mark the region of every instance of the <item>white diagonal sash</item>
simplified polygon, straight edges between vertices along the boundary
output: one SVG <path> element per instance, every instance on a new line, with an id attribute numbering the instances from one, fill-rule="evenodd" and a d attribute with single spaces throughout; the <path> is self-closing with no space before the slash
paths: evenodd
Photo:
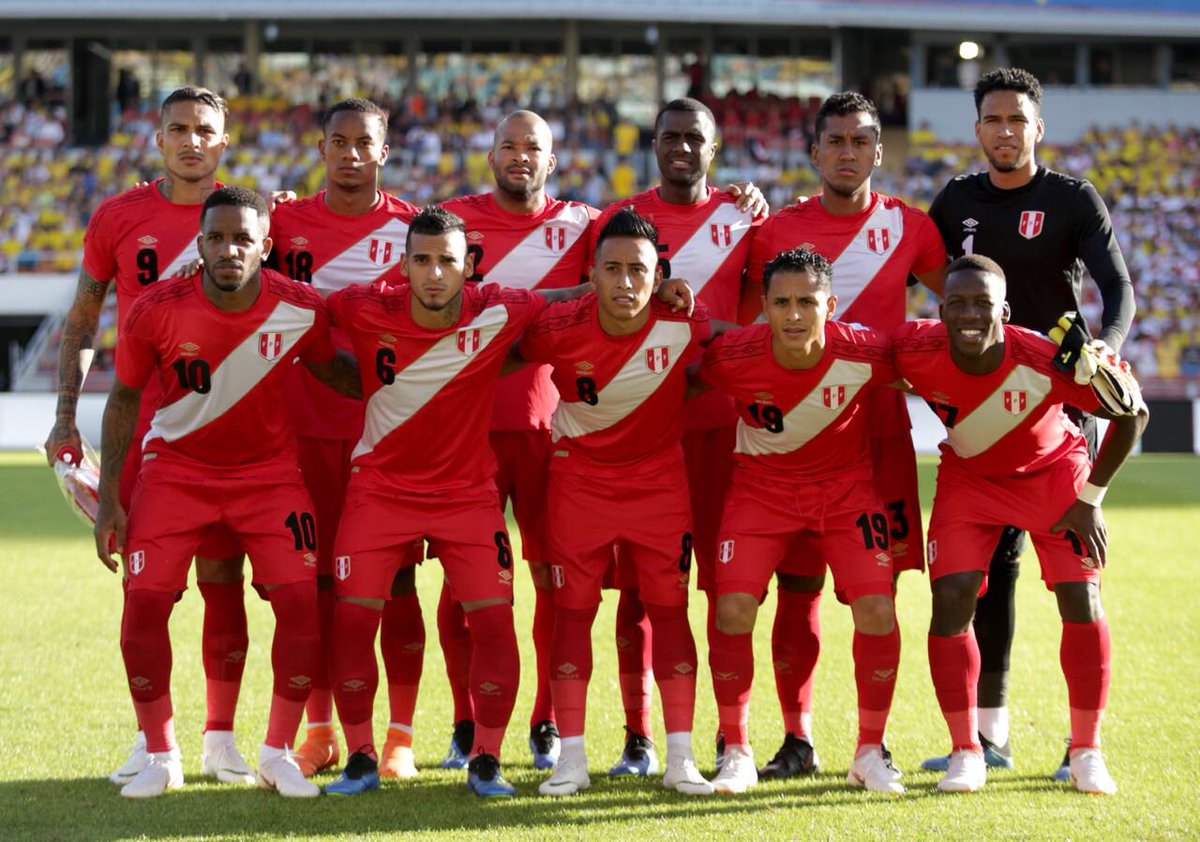
<path id="1" fill-rule="evenodd" d="M 546 219 L 536 227 L 520 242 L 484 272 L 484 283 L 499 283 L 504 288 L 535 289 L 586 231 L 591 220 L 586 207 L 566 204 L 553 219 Z M 562 226 L 565 230 L 564 248 L 552 250 L 546 243 L 546 226 Z M 488 259 L 486 244 L 484 250 L 486 263 Z"/>
<path id="2" fill-rule="evenodd" d="M 401 219 L 392 216 L 386 223 L 364 236 L 314 271 L 312 281 L 313 287 L 325 295 L 356 283 L 370 283 L 381 276 L 400 260 L 405 248 L 405 242 L 409 225 Z M 369 255 L 371 240 L 391 242 L 391 259 L 385 264 L 374 262 Z"/>
<path id="3" fill-rule="evenodd" d="M 958 456 L 965 459 L 979 455 L 993 446 L 1002 438 L 1022 424 L 1048 396 L 1053 388 L 1050 377 L 1024 365 L 1017 365 L 998 388 L 966 416 L 957 420 L 953 427 L 947 429 L 947 440 Z M 1025 410 L 1016 415 L 1005 407 L 1004 394 L 1009 391 L 1024 391 L 1027 395 Z"/>
<path id="4" fill-rule="evenodd" d="M 158 278 L 167 279 L 174 277 L 184 266 L 193 261 L 198 260 L 201 256 L 196 243 L 196 238 L 201 234 L 198 229 L 195 236 L 185 243 L 181 250 L 159 274 Z"/>
<path id="5" fill-rule="evenodd" d="M 847 311 L 861 293 L 873 280 L 899 247 L 904 231 L 903 209 L 899 206 L 889 208 L 880 200 L 876 208 L 862 225 L 848 245 L 832 262 L 833 270 L 832 279 L 833 291 L 839 298 L 838 306 L 841 312 Z M 889 247 L 882 255 L 871 250 L 868 244 L 868 231 L 885 229 L 889 230 Z"/>
<path id="6" fill-rule="evenodd" d="M 438 340 L 423 354 L 397 373 L 393 383 L 379 388 L 367 401 L 363 437 L 353 451 L 352 459 L 368 454 L 385 438 L 405 423 L 434 398 L 439 391 L 453 381 L 500 333 L 508 322 L 508 311 L 506 305 L 500 304 L 485 309 L 474 319 Z M 467 356 L 458 349 L 458 333 L 465 329 L 479 329 L 480 341 L 477 351 Z"/>
<path id="7" fill-rule="evenodd" d="M 681 248 L 677 249 L 670 258 L 672 277 L 688 281 L 694 293 L 698 294 L 717 272 L 731 253 L 752 228 L 750 213 L 738 211 L 734 203 L 719 203 L 709 217 L 700 224 Z M 713 243 L 710 226 L 714 224 L 723 227 L 728 225 L 730 229 L 730 246 L 722 248 Z"/>

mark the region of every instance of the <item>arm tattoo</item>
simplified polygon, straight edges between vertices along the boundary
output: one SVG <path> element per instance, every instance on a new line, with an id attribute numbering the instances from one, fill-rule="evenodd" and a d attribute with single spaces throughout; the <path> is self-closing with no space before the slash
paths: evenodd
<path id="1" fill-rule="evenodd" d="M 322 365 L 308 365 L 310 371 L 323 383 L 343 395 L 357 399 L 362 399 L 362 388 L 357 361 L 353 356 L 339 349 L 333 359 Z"/>
<path id="2" fill-rule="evenodd" d="M 115 379 L 103 415 L 101 444 L 104 457 L 101 462 L 100 495 L 111 494 L 114 500 L 119 491 L 122 468 L 134 434 L 140 405 L 141 390 L 129 387 Z"/>
<path id="3" fill-rule="evenodd" d="M 64 321 L 58 364 L 58 400 L 56 414 L 58 418 L 74 419 L 83 377 L 79 362 L 79 353 L 81 349 L 91 348 L 108 285 L 81 271 L 75 299 Z"/>

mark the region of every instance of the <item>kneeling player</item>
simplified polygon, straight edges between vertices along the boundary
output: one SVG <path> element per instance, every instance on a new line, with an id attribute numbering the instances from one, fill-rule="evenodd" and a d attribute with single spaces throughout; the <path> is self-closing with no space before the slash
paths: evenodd
<path id="1" fill-rule="evenodd" d="M 717 571 L 716 631 L 711 640 L 710 662 L 726 754 L 713 786 L 720 792 L 739 793 L 756 784 L 758 776 L 748 739 L 749 696 L 753 675 L 752 631 L 767 584 L 793 541 L 799 538 L 818 550 L 832 571 L 838 596 L 851 607 L 855 628 L 853 649 L 858 697 L 859 737 L 847 782 L 876 791 L 900 793 L 904 788 L 882 745 L 895 685 L 901 643 L 893 603 L 893 572 L 888 522 L 874 488 L 864 406 L 871 390 L 895 381 L 885 335 L 831 320 L 838 298 L 832 294 L 830 262 L 806 247 L 781 253 L 763 271 L 763 307 L 768 322 L 729 332 L 712 343 L 704 357 L 702 380 L 732 395 L 739 412 L 734 478 L 721 526 Z"/>
<path id="2" fill-rule="evenodd" d="M 314 797 L 320 790 L 306 780 L 290 754 L 318 658 L 315 535 L 310 500 L 301 480 L 285 397 L 293 363 L 298 357 L 325 382 L 357 395 L 356 371 L 332 347 L 324 305 L 316 293 L 260 266 L 270 248 L 265 201 L 249 190 L 222 187 L 206 199 L 201 214 L 202 273 L 158 283 L 141 295 L 130 312 L 118 351 L 116 376 L 103 423 L 104 460 L 95 533 L 99 557 L 114 570 L 110 541 L 124 556 L 129 578 L 120 639 L 134 705 L 146 735 L 148 762 L 120 792 L 127 798 L 148 798 L 183 785 L 182 769 L 175 740 L 169 687 L 171 660 L 168 620 L 177 597 L 185 587 L 190 560 L 206 530 L 218 524 L 231 530 L 249 553 L 257 586 L 266 593 L 276 617 L 273 659 L 275 678 L 268 730 L 256 774 L 259 785 L 293 797 Z M 145 454 L 127 519 L 118 499 L 122 464 L 132 438 L 141 390 L 154 377 L 165 386 L 144 445 Z"/>
<path id="3" fill-rule="evenodd" d="M 965 256 L 948 266 L 940 322 L 923 321 L 904 324 L 893 337 L 896 370 L 930 405 L 946 427 L 927 550 L 933 600 L 928 646 L 933 684 L 953 741 L 948 770 L 937 786 L 943 791 L 972 792 L 986 784 L 986 765 L 978 734 L 977 682 L 980 670 L 980 654 L 971 623 L 979 594 L 985 590 L 990 553 L 1008 523 L 1028 531 L 1039 558 L 1044 582 L 1055 593 L 1063 626 L 1060 658 L 1068 689 L 1071 722 L 1070 779 L 1081 792 L 1112 794 L 1117 790 L 1100 752 L 1100 726 L 1109 684 L 1110 634 L 1100 601 L 1100 571 L 1106 562 L 1106 531 L 1099 506 L 1105 490 L 1138 439 L 1149 417 L 1144 409 L 1136 415 L 1115 417 L 1100 409 L 1092 389 L 1053 367 L 1056 344 L 1032 331 L 1007 324 L 1006 284 L 1002 268 L 987 257 Z M 1065 403 L 1113 420 L 1094 466 L 1089 464 L 1085 440 L 1062 412 Z"/>
<path id="4" fill-rule="evenodd" d="M 698 657 L 687 617 L 687 590 L 691 560 L 691 517 L 681 441 L 681 411 L 686 385 L 685 358 L 710 332 L 706 310 L 689 317 L 652 298 L 661 282 L 655 226 L 630 209 L 614 214 L 599 233 L 591 279 L 595 294 L 548 309 L 527 331 L 518 352 L 527 361 L 551 364 L 561 400 L 553 418 L 553 441 L 548 499 L 549 547 L 555 593 L 554 631 L 550 645 L 551 691 L 562 744 L 555 771 L 538 789 L 544 795 L 570 795 L 590 785 L 584 739 L 587 688 L 592 672 L 591 630 L 600 600 L 601 581 L 619 546 L 623 562 L 636 568 L 637 585 L 652 627 L 654 673 L 662 696 L 668 750 L 663 785 L 688 794 L 711 794 L 712 788 L 695 767 L 691 742 Z"/>

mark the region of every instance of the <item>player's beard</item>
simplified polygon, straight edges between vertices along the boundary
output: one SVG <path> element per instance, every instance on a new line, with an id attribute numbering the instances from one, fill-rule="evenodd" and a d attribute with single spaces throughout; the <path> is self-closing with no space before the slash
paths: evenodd
<path id="1" fill-rule="evenodd" d="M 236 293 L 252 282 L 259 274 L 261 267 L 261 260 L 253 264 L 244 266 L 242 275 L 237 283 L 231 284 L 219 281 L 208 265 L 204 266 L 204 271 L 210 282 L 219 290 L 224 293 Z"/>
<path id="2" fill-rule="evenodd" d="M 1027 147 L 1010 163 L 1000 161 L 989 151 L 984 154 L 987 159 L 991 168 L 998 172 L 1005 173 L 1013 172 L 1024 168 L 1028 163 L 1032 155 L 1032 149 Z"/>
<path id="3" fill-rule="evenodd" d="M 459 321 L 463 293 L 461 288 L 454 296 L 443 303 L 436 303 L 430 304 L 418 295 L 417 299 L 425 310 L 439 314 L 442 324 L 447 326 L 455 324 Z"/>
<path id="4" fill-rule="evenodd" d="M 543 192 L 546 180 L 546 175 L 542 173 L 534 173 L 523 183 L 511 181 L 503 172 L 494 172 L 497 188 L 517 201 L 524 202 Z"/>

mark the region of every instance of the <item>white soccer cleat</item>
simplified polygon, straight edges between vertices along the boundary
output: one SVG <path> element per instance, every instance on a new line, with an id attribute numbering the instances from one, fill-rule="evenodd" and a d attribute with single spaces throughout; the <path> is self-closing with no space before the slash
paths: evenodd
<path id="1" fill-rule="evenodd" d="M 1114 795 L 1117 791 L 1117 785 L 1107 769 L 1105 758 L 1097 748 L 1084 748 L 1073 752 L 1070 758 L 1070 781 L 1077 790 L 1090 794 Z"/>
<path id="2" fill-rule="evenodd" d="M 236 747 L 232 731 L 206 731 L 203 736 L 203 747 L 201 763 L 201 774 L 227 784 L 253 785 L 256 779 L 254 771 L 250 768 Z"/>
<path id="3" fill-rule="evenodd" d="M 133 799 L 145 799 L 160 796 L 167 790 L 181 788 L 184 782 L 180 755 L 177 749 L 168 752 L 146 753 L 146 761 L 136 776 L 122 787 L 120 793 L 122 797 Z"/>
<path id="4" fill-rule="evenodd" d="M 693 757 L 689 755 L 674 757 L 668 754 L 666 766 L 662 781 L 664 787 L 686 795 L 704 796 L 713 794 L 715 790 L 713 784 L 704 778 L 697 768 Z"/>
<path id="5" fill-rule="evenodd" d="M 901 773 L 893 766 L 889 755 L 885 756 L 880 746 L 872 746 L 855 757 L 848 772 L 847 783 L 855 787 L 863 787 L 870 791 L 894 794 L 905 793 L 905 787 L 900 783 Z"/>
<path id="6" fill-rule="evenodd" d="M 713 789 L 717 793 L 739 794 L 756 785 L 758 781 L 757 767 L 751 749 L 734 745 L 727 745 L 724 754 L 724 759 L 719 772 L 710 783 Z"/>
<path id="7" fill-rule="evenodd" d="M 305 778 L 291 750 L 287 748 L 279 749 L 264 745 L 261 750 L 256 780 L 259 788 L 276 790 L 281 796 L 295 798 L 310 798 L 319 796 L 321 791 L 319 787 Z"/>
<path id="8" fill-rule="evenodd" d="M 572 795 L 591 787 L 586 758 L 579 759 L 575 758 L 570 759 L 560 756 L 551 776 L 540 784 L 538 788 L 539 793 L 546 796 L 558 797 Z"/>
<path id="9" fill-rule="evenodd" d="M 144 732 L 138 730 L 136 738 L 129 755 L 122 765 L 107 776 L 110 782 L 117 785 L 123 785 L 132 781 L 146 765 L 148 757 Z"/>
<path id="10" fill-rule="evenodd" d="M 946 774 L 939 780 L 937 787 L 941 792 L 960 793 L 975 792 L 983 788 L 986 782 L 987 770 L 985 757 L 982 752 L 967 750 L 959 750 L 951 753 Z"/>

